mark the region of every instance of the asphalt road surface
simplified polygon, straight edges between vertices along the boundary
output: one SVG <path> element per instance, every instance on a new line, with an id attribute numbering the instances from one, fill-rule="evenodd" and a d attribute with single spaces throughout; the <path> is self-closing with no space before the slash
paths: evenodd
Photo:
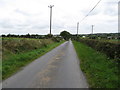
<path id="1" fill-rule="evenodd" d="M 79 63 L 80 63 L 74 48 L 72 43 L 71 41 L 67 41 L 51 51 L 47 53 L 41 57 L 37 59 L 25 67 L 17 73 L 4 81 L 3 82 L 2 84 L 3 88 L 88 88 L 88 85 L 84 76 L 81 70 L 80 69 Z"/>

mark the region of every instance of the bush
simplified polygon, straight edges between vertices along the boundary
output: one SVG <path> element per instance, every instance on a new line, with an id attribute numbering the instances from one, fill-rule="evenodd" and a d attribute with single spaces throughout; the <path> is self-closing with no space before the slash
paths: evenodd
<path id="1" fill-rule="evenodd" d="M 52 40 L 55 42 L 59 42 L 64 38 L 58 37 L 52 37 Z"/>
<path id="2" fill-rule="evenodd" d="M 80 42 L 84 43 L 98 51 L 105 53 L 108 57 L 112 59 L 117 59 L 115 60 L 120 61 L 120 48 L 119 50 L 120 44 L 118 43 L 113 43 L 102 41 L 95 40 L 89 39 L 79 39 Z"/>
<path id="3" fill-rule="evenodd" d="M 3 59 L 7 57 L 8 56 L 10 55 L 8 54 L 16 54 L 24 52 L 26 52 L 37 49 L 44 47 L 47 47 L 48 44 L 52 44 L 54 41 L 50 39 L 29 39 L 25 38 L 23 39 L 9 38 L 10 39 L 6 38 L 3 38 L 2 43 L 2 52 L 3 54 L 2 55 Z"/>
<path id="4" fill-rule="evenodd" d="M 52 34 L 48 34 L 44 37 L 47 39 L 52 38 L 54 36 Z"/>

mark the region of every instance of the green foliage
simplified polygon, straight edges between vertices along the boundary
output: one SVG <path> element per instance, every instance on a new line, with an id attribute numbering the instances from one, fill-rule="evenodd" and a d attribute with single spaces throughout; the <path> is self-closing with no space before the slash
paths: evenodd
<path id="1" fill-rule="evenodd" d="M 48 39 L 53 37 L 53 35 L 51 34 L 49 34 L 45 36 L 45 38 L 49 38 Z"/>
<path id="2" fill-rule="evenodd" d="M 24 39 L 26 38 L 21 39 L 17 38 L 18 39 L 14 38 L 6 38 L 8 39 L 4 38 L 3 37 L 2 44 L 3 59 L 5 59 L 3 58 L 8 56 L 8 54 L 13 53 L 14 54 L 24 52 L 33 50 L 38 49 L 42 47 L 47 46 L 47 45 L 52 43 L 54 42 L 50 39 Z"/>
<path id="3" fill-rule="evenodd" d="M 70 33 L 66 31 L 62 31 L 60 34 L 60 36 L 62 36 L 65 40 L 69 40 L 70 37 L 71 39 L 71 34 Z"/>
<path id="4" fill-rule="evenodd" d="M 25 35 L 17 35 L 13 34 L 3 35 L 0 36 L 4 37 L 8 37 L 21 38 L 32 38 L 41 39 L 45 39 L 45 35 L 32 34 L 30 35 L 29 33 Z"/>
<path id="5" fill-rule="evenodd" d="M 8 39 L 4 38 L 3 38 L 2 42 L 3 42 L 2 54 L 3 52 L 2 57 L 3 55 L 2 59 L 2 75 L 3 73 L 2 78 L 4 79 L 8 77 L 14 73 L 18 70 L 20 69 L 20 67 L 24 66 L 32 61 L 37 58 L 49 51 L 53 49 L 55 47 L 61 44 L 62 42 L 57 43 L 50 39 L 26 39 L 6 38 Z"/>
<path id="6" fill-rule="evenodd" d="M 74 45 L 79 58 L 80 58 L 80 65 L 82 70 L 85 74 L 87 78 L 88 82 L 90 86 L 90 88 L 118 88 L 120 83 L 118 76 L 119 76 L 117 65 L 118 64 L 114 63 L 114 60 L 110 59 L 112 60 L 108 60 L 107 56 L 106 55 L 96 51 L 90 47 L 86 46 L 86 45 L 79 42 L 73 41 L 73 43 Z"/>
<path id="7" fill-rule="evenodd" d="M 120 48 L 119 50 L 120 44 L 118 43 L 113 43 L 100 40 L 102 41 L 98 40 L 88 39 L 80 39 L 77 41 L 79 41 L 86 44 L 91 47 L 98 51 L 105 53 L 108 57 L 112 59 L 116 59 L 117 62 L 120 62 Z"/>
<path id="8" fill-rule="evenodd" d="M 63 38 L 59 37 L 52 37 L 52 40 L 56 42 L 59 42 L 63 40 Z"/>

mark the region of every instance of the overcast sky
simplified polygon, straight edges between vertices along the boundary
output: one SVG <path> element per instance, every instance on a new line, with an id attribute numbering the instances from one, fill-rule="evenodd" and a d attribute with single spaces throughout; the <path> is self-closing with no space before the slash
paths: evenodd
<path id="1" fill-rule="evenodd" d="M 87 34 L 91 33 L 91 25 L 95 25 L 94 29 L 94 33 L 114 33 L 118 32 L 118 1 L 120 0 L 102 0 L 98 5 L 86 19 L 82 22 L 81 21 L 85 16 L 95 5 L 99 0 L 0 0 L 0 30 L 1 34 L 9 34 L 7 33 L 16 34 L 28 34 L 26 33 L 35 34 L 48 34 L 49 32 L 49 22 L 50 8 L 48 8 L 48 5 L 54 5 L 53 10 L 52 34 L 59 34 L 61 31 L 66 30 L 73 34 L 76 34 L 77 31 L 76 30 L 77 22 L 80 22 L 79 27 L 79 34 Z"/>

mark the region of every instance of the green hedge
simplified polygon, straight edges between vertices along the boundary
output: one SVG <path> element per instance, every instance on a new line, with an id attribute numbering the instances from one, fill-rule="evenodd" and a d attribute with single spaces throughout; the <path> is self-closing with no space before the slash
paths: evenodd
<path id="1" fill-rule="evenodd" d="M 79 39 L 77 40 L 85 44 L 86 44 L 91 47 L 98 51 L 105 53 L 109 58 L 114 59 L 115 59 L 115 60 L 120 62 L 120 44 L 118 43 L 112 43 L 104 41 L 100 40 L 102 41 L 99 40 L 87 39 Z"/>

